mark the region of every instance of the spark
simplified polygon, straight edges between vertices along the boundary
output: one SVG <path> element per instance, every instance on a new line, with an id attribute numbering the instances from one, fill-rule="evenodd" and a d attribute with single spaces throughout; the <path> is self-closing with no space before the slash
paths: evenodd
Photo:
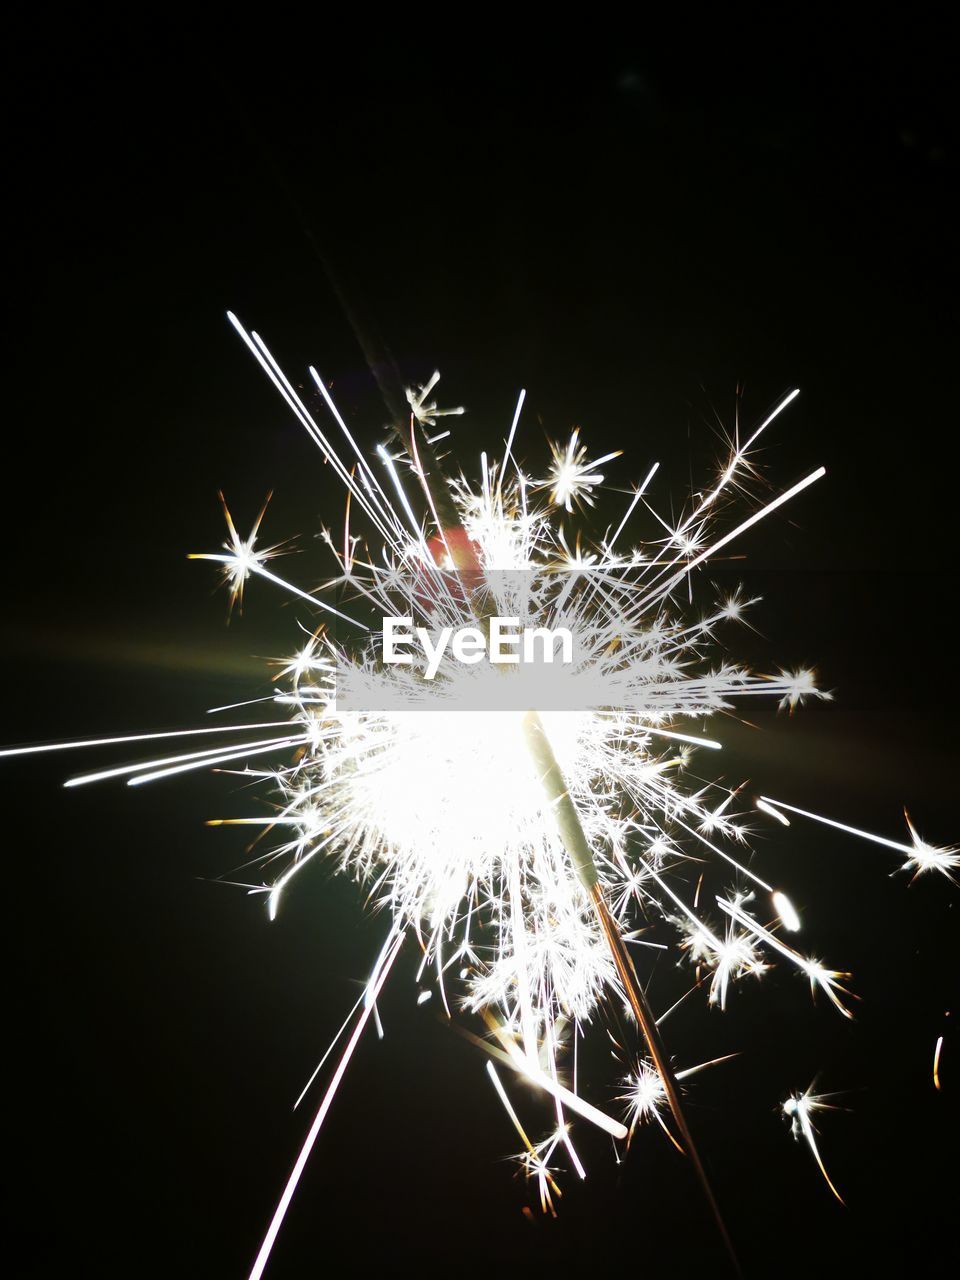
<path id="1" fill-rule="evenodd" d="M 310 593 L 303 590 L 284 580 L 265 568 L 261 559 L 256 556 L 237 556 L 236 552 L 231 554 L 211 553 L 189 553 L 188 559 L 218 562 L 224 565 L 224 571 L 227 581 L 233 584 L 238 577 L 241 585 L 250 574 L 255 574 L 293 594 L 330 614 L 339 618 L 367 631 L 366 624 L 346 614 L 342 613 Z M 231 593 L 236 589 L 231 584 Z"/>
<path id="2" fill-rule="evenodd" d="M 614 451 L 594 460 L 589 459 L 586 446 L 580 444 L 580 427 L 574 429 L 565 448 L 553 445 L 553 464 L 544 486 L 551 488 L 551 502 L 564 508 L 569 513 L 573 512 L 575 503 L 578 507 L 593 506 L 596 501 L 592 491 L 604 482 L 604 475 L 597 470 L 601 465 L 620 456 L 622 451 Z"/>
<path id="3" fill-rule="evenodd" d="M 401 934 L 392 939 L 391 948 L 371 978 L 367 988 L 368 996 L 311 1126 L 277 1206 L 250 1274 L 249 1280 L 259 1280 L 264 1271 L 277 1235 L 311 1152 L 375 1004 L 376 998 L 383 986 L 404 939 Z"/>
<path id="4" fill-rule="evenodd" d="M 796 932 L 801 929 L 801 920 L 794 906 L 786 894 L 781 891 L 776 891 L 772 896 L 772 902 L 784 927 L 789 931 Z"/>
<path id="5" fill-rule="evenodd" d="M 195 767 L 210 767 L 231 759 L 245 758 L 247 754 L 254 754 L 261 749 L 265 751 L 272 747 L 287 746 L 294 740 L 289 736 L 258 740 L 226 749 L 222 746 L 173 756 L 163 757 L 128 765 L 108 768 L 68 779 L 63 784 L 65 788 L 72 788 L 133 774 L 152 772 L 163 766 L 176 766 L 186 762 L 194 762 Z M 288 722 L 286 727 L 298 727 L 295 722 Z"/>
<path id="6" fill-rule="evenodd" d="M 450 409 L 439 409 L 436 404 L 427 399 L 440 378 L 440 373 L 436 370 L 427 383 L 419 388 L 406 390 L 406 396 L 414 417 L 419 424 L 434 426 L 438 417 L 462 415 L 465 411 L 463 407 L 458 407 Z"/>
<path id="7" fill-rule="evenodd" d="M 256 542 L 261 524 L 273 493 L 268 493 L 248 537 L 244 540 L 239 536 L 222 491 L 219 495 L 228 530 L 228 538 L 224 545 L 227 555 L 224 559 L 223 577 L 229 588 L 231 613 L 236 605 L 242 613 L 244 587 L 251 573 L 261 571 L 266 562 L 280 554 L 280 546 L 256 549 Z"/>
<path id="8" fill-rule="evenodd" d="M 627 1089 L 626 1093 L 619 1095 L 618 1100 L 625 1104 L 624 1110 L 629 1126 L 627 1137 L 628 1146 L 632 1140 L 637 1127 L 652 1120 L 656 1120 L 675 1146 L 675 1140 L 664 1122 L 663 1113 L 667 1108 L 667 1094 L 662 1078 L 652 1062 L 642 1057 L 636 1063 L 632 1072 L 625 1076 L 622 1082 Z M 734 1055 L 725 1056 L 676 1072 L 677 1081 L 681 1081 L 705 1069 L 731 1059 Z"/>
<path id="9" fill-rule="evenodd" d="M 663 1121 L 661 1112 L 667 1105 L 667 1094 L 661 1077 L 651 1062 L 646 1059 L 640 1059 L 637 1064 L 635 1071 L 625 1077 L 623 1083 L 628 1088 L 628 1092 L 619 1096 L 618 1100 L 626 1104 L 625 1113 L 629 1123 L 628 1142 L 632 1141 L 637 1125 L 654 1118 L 670 1136 Z"/>
<path id="10" fill-rule="evenodd" d="M 203 758 L 195 760 L 168 765 L 162 768 L 152 768 L 145 772 L 141 772 L 128 780 L 127 786 L 138 786 L 186 772 L 215 766 L 237 760 L 244 760 L 267 753 L 272 753 L 284 748 L 307 743 L 310 735 L 300 734 L 270 741 L 254 746 L 246 745 L 238 749 L 209 756 L 205 752 Z"/>
<path id="11" fill-rule="evenodd" d="M 510 458 L 511 452 L 526 394 L 525 389 L 521 389 L 505 447 L 504 455 L 500 470 L 502 475 L 506 472 L 507 464 Z"/>
<path id="12" fill-rule="evenodd" d="M 760 924 L 741 908 L 742 897 L 730 902 L 717 897 L 717 906 L 762 943 L 798 967 L 807 977 L 813 992 L 819 989 L 843 1016 L 852 1019 L 852 1014 L 839 997 L 851 994 L 840 984 L 839 979 L 850 977 L 846 973 L 829 969 L 818 960 L 805 957 L 782 941 L 770 930 Z"/>
<path id="13" fill-rule="evenodd" d="M 558 1197 L 562 1194 L 553 1177 L 553 1172 L 547 1163 L 560 1139 L 548 1139 L 539 1144 L 532 1143 L 524 1129 L 492 1063 L 488 1062 L 486 1066 L 487 1073 L 507 1114 L 524 1145 L 525 1150 L 519 1158 L 527 1177 L 536 1177 L 539 1190 L 542 1211 L 556 1216 L 551 1192 Z"/>
<path id="14" fill-rule="evenodd" d="M 828 1187 L 839 1203 L 844 1204 L 842 1197 L 828 1174 L 820 1153 L 816 1138 L 816 1129 L 810 1117 L 820 1111 L 833 1109 L 826 1100 L 829 1095 L 814 1094 L 812 1085 L 806 1092 L 791 1095 L 783 1104 L 782 1110 L 785 1117 L 789 1119 L 793 1136 L 798 1140 L 802 1137 L 807 1144 Z"/>
<path id="15" fill-rule="evenodd" d="M 645 493 L 654 476 L 659 468 L 659 462 L 655 462 L 651 467 L 645 479 L 637 489 L 617 529 L 607 545 L 607 549 L 612 552 L 612 548 L 627 525 L 638 503 Z"/>
<path id="16" fill-rule="evenodd" d="M 927 871 L 937 871 L 953 882 L 953 872 L 960 868 L 960 849 L 953 847 L 938 847 L 929 844 L 919 836 L 906 810 L 904 810 L 905 819 L 912 838 L 912 844 L 907 844 L 878 835 L 778 800 L 762 797 L 762 802 L 766 811 L 778 816 L 776 811 L 785 810 L 810 819 L 881 846 L 889 848 L 907 855 L 901 871 L 913 871 L 915 877 Z"/>
<path id="17" fill-rule="evenodd" d="M 770 804 L 762 799 L 758 799 L 755 803 L 756 810 L 763 812 L 772 817 L 784 826 L 789 827 L 790 823 L 788 818 Z"/>
<path id="18" fill-rule="evenodd" d="M 770 965 L 761 958 L 758 946 L 748 932 L 738 931 L 733 924 L 728 924 L 723 939 L 693 917 L 687 927 L 682 945 L 686 948 L 691 959 L 698 967 L 702 965 L 713 971 L 708 991 L 708 1002 L 725 1011 L 731 983 L 747 975 L 759 978 L 769 971 Z"/>
<path id="19" fill-rule="evenodd" d="M 497 1032 L 512 1068 L 524 1078 L 553 1096 L 561 1103 L 616 1139 L 626 1138 L 626 1130 L 623 1125 L 609 1117 L 563 1086 L 541 1067 L 538 1062 L 522 1052 L 513 1040 L 504 1034 L 502 1028 L 498 1028 Z"/>

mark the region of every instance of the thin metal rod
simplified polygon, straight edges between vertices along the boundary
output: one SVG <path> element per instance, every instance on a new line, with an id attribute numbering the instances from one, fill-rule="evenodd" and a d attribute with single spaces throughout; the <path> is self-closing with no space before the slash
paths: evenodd
<path id="1" fill-rule="evenodd" d="M 607 905 L 601 885 L 597 881 L 590 891 L 591 900 L 629 1003 L 643 1034 L 656 1070 L 662 1082 L 685 1152 L 689 1157 L 735 1273 L 741 1277 L 742 1272 L 720 1209 L 685 1115 L 677 1080 L 658 1029 L 656 1021 L 636 974 L 630 954 L 627 950 L 618 926 Z"/>
<path id="2" fill-rule="evenodd" d="M 663 1042 L 616 921 L 606 903 L 591 848 L 539 714 L 532 710 L 525 715 L 523 724 L 526 741 L 551 804 L 562 841 L 580 881 L 591 900 L 626 995 L 661 1080 L 686 1154 L 690 1159 L 735 1274 L 742 1278 L 742 1271 L 704 1165 L 685 1116 L 678 1084 Z M 423 431 L 415 438 L 416 426 L 411 418 L 409 448 L 419 460 L 420 480 L 444 535 L 462 527 L 449 487 L 435 454 Z M 467 541 L 453 550 L 459 571 L 471 570 L 478 575 L 483 571 L 473 547 Z M 428 475 L 439 484 L 431 486 Z"/>
<path id="3" fill-rule="evenodd" d="M 561 839 L 570 857 L 579 880 L 589 896 L 629 1004 L 637 1021 L 664 1089 L 685 1152 L 689 1157 L 735 1272 L 738 1276 L 742 1274 L 728 1231 L 686 1118 L 676 1077 L 652 1011 L 641 986 L 618 924 L 606 903 L 592 851 L 541 719 L 537 712 L 531 710 L 523 719 L 525 737 L 551 807 Z"/>

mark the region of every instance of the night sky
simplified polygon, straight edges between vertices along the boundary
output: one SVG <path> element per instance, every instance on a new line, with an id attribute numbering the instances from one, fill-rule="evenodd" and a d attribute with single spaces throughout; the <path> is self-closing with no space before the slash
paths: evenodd
<path id="1" fill-rule="evenodd" d="M 709 574 L 765 596 L 734 652 L 762 666 L 816 664 L 835 701 L 724 728 L 724 777 L 900 840 L 903 804 L 931 842 L 956 843 L 957 630 L 953 619 L 957 468 L 956 88 L 944 6 L 723 19 L 551 31 L 523 41 L 505 17 L 474 10 L 388 29 L 372 10 L 348 21 L 261 14 L 262 28 L 98 16 L 14 17 L 4 77 L 12 318 L 4 390 L 3 743 L 194 725 L 210 707 L 266 693 L 269 659 L 297 646 L 299 610 L 259 583 L 230 627 L 213 568 L 184 558 L 222 542 L 221 487 L 243 531 L 273 488 L 266 541 L 298 536 L 288 576 L 313 583 L 329 565 L 315 533 L 343 515 L 339 487 L 225 321 L 228 307 L 262 334 L 298 382 L 314 362 L 366 448 L 384 439 L 389 414 L 363 348 L 415 383 L 441 368 L 440 400 L 468 406 L 453 451 L 465 465 L 505 436 L 519 386 L 529 393 L 522 450 L 534 471 L 575 423 L 594 452 L 625 448 L 609 479 L 625 491 L 659 458 L 658 499 L 665 514 L 712 461 L 738 410 L 750 425 L 793 385 L 803 392 L 763 448 L 767 479 L 782 489 L 822 463 L 828 477 L 737 546 L 747 559 Z M 354 886 L 318 867 L 299 881 L 276 922 L 240 888 L 243 838 L 203 820 L 252 810 L 236 779 L 198 775 L 148 788 L 61 789 L 63 777 L 122 755 L 2 761 L 9 959 L 7 1147 L 20 1275 L 245 1277 L 312 1112 L 290 1108 L 356 995 L 386 930 Z M 735 989 L 725 1017 L 692 998 L 663 1030 L 680 1065 L 738 1050 L 742 1056 L 697 1077 L 688 1105 L 748 1276 L 858 1275 L 947 1273 L 956 1195 L 956 950 L 958 891 L 938 876 L 909 885 L 894 854 L 799 821 L 787 831 L 763 824 L 762 868 L 805 912 L 805 946 L 853 975 L 858 1017 L 848 1024 L 787 969 Z M 728 1274 L 689 1169 L 656 1129 L 645 1130 L 619 1167 L 607 1142 L 580 1128 L 587 1183 L 566 1176 L 559 1220 L 544 1220 L 508 1158 L 518 1145 L 473 1049 L 415 997 L 412 948 L 381 1000 L 387 1039 L 363 1043 L 313 1156 L 267 1274 L 280 1280 L 369 1265 L 448 1275 L 630 1270 L 673 1277 Z M 822 1117 L 821 1151 L 849 1206 L 839 1207 L 778 1113 L 779 1102 L 814 1079 L 845 1108 Z M 671 1004 L 689 977 L 666 959 L 644 971 L 655 1006 Z M 599 1105 L 616 1073 L 598 1023 L 586 1069 Z M 941 1093 L 932 1088 L 933 1045 L 946 1032 Z M 596 524 L 619 518 L 625 499 L 612 493 Z M 533 1129 L 547 1110 L 516 1090 Z"/>

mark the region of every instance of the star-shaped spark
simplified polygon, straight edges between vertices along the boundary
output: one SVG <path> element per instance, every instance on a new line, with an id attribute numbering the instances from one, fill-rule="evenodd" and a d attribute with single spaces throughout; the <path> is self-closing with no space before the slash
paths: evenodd
<path id="1" fill-rule="evenodd" d="M 816 682 L 816 672 L 811 669 L 802 669 L 794 672 L 784 671 L 779 672 L 779 680 L 783 682 L 786 690 L 778 705 L 781 710 L 788 710 L 792 713 L 798 706 L 802 706 L 808 699 L 815 698 L 824 701 L 832 701 L 832 694 L 819 689 Z"/>
<path id="2" fill-rule="evenodd" d="M 662 1108 L 667 1105 L 667 1096 L 661 1077 L 649 1060 L 642 1058 L 637 1061 L 636 1069 L 623 1079 L 627 1092 L 618 1096 L 617 1100 L 625 1104 L 624 1113 L 629 1126 L 628 1145 L 638 1126 L 654 1119 L 665 1128 L 661 1115 Z"/>
<path id="3" fill-rule="evenodd" d="M 955 883 L 953 872 L 960 869 L 960 848 L 931 845 L 922 839 L 916 830 L 906 808 L 903 813 L 913 841 L 913 847 L 901 870 L 913 870 L 915 878 L 925 871 L 936 870 Z"/>
<path id="4" fill-rule="evenodd" d="M 439 409 L 436 402 L 428 402 L 428 397 L 440 378 L 439 371 L 435 371 L 427 383 L 422 386 L 414 388 L 405 388 L 405 394 L 414 417 L 420 426 L 435 426 L 437 418 L 447 416 L 456 416 L 463 415 L 465 410 L 462 406 L 449 409 Z M 441 438 L 436 436 L 433 440 Z"/>
<path id="5" fill-rule="evenodd" d="M 900 871 L 913 871 L 913 879 L 928 871 L 938 871 L 953 883 L 957 883 L 954 874 L 960 867 L 960 848 L 953 846 L 935 846 L 924 840 L 917 831 L 906 808 L 903 813 L 911 836 L 910 844 L 872 833 L 770 797 L 760 797 L 756 803 L 756 807 L 774 817 L 784 825 L 790 826 L 789 820 L 782 811 L 785 810 L 906 855 Z"/>
<path id="6" fill-rule="evenodd" d="M 232 615 L 235 606 L 242 614 L 244 587 L 251 573 L 259 572 L 265 563 L 282 553 L 282 544 L 260 549 L 256 549 L 256 542 L 262 521 L 272 496 L 271 490 L 266 497 L 248 537 L 244 540 L 239 535 L 222 492 L 218 494 L 221 502 L 228 530 L 228 539 L 222 544 L 226 554 L 192 553 L 187 558 L 201 560 L 214 560 L 222 564 L 222 577 L 229 590 L 229 608 L 228 617 Z"/>
<path id="7" fill-rule="evenodd" d="M 689 925 L 684 945 L 697 968 L 705 967 L 712 970 L 708 997 L 709 1003 L 725 1011 L 731 982 L 746 974 L 760 978 L 772 967 L 764 961 L 755 939 L 728 922 L 723 938 L 701 924 Z"/>
<path id="8" fill-rule="evenodd" d="M 580 509 L 596 504 L 592 490 L 603 483 L 605 477 L 597 469 L 605 463 L 620 456 L 622 451 L 614 451 L 594 460 L 588 459 L 586 446 L 580 443 L 580 430 L 578 426 L 573 431 L 565 448 L 551 443 L 553 461 L 547 478 L 541 487 L 551 488 L 550 501 L 558 506 L 563 506 L 568 513 L 573 513 L 575 503 Z"/>
<path id="9" fill-rule="evenodd" d="M 664 1121 L 662 1113 L 669 1105 L 666 1089 L 660 1075 L 651 1061 L 646 1058 L 638 1058 L 634 1071 L 624 1077 L 622 1083 L 627 1089 L 626 1093 L 619 1095 L 617 1100 L 625 1104 L 624 1117 L 628 1124 L 628 1147 L 638 1126 L 655 1119 L 672 1143 L 680 1149 L 676 1140 Z M 726 1055 L 674 1073 L 677 1081 L 681 1081 L 707 1068 L 728 1060 L 737 1055 Z"/>

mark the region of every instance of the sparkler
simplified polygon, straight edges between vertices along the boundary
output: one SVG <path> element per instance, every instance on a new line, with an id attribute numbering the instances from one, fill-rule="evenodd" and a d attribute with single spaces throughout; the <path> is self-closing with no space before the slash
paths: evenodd
<path id="1" fill-rule="evenodd" d="M 789 897 L 747 865 L 748 814 L 735 805 L 743 787 L 686 788 L 682 777 L 694 750 L 721 748 L 698 725 L 751 697 L 771 697 L 790 711 L 823 694 L 811 670 L 757 674 L 714 654 L 719 630 L 737 623 L 755 602 L 736 592 L 689 616 L 697 569 L 822 477 L 821 467 L 735 521 L 732 499 L 749 486 L 754 443 L 796 396 L 792 391 L 741 444 L 738 433 L 715 480 L 672 523 L 658 514 L 648 495 L 659 464 L 649 465 L 617 527 L 586 548 L 567 520 L 593 505 L 614 452 L 592 460 L 576 429 L 566 446 L 554 446 L 547 476 L 528 475 L 516 454 L 522 392 L 500 460 L 481 454 L 479 482 L 461 474 L 448 483 L 434 451 L 437 420 L 459 414 L 430 400 L 438 375 L 407 396 L 411 418 L 398 455 L 380 447 L 379 463 L 364 456 L 316 369 L 310 375 L 345 444 L 342 456 L 260 337 L 230 317 L 237 332 L 347 490 L 343 543 L 324 533 L 338 571 L 316 591 L 294 584 L 267 567 L 284 548 L 257 546 L 266 502 L 247 538 L 240 537 L 224 502 L 229 536 L 222 550 L 192 555 L 219 564 L 235 605 L 256 576 L 315 610 L 306 641 L 286 665 L 269 700 L 285 719 L 10 749 L 2 756 L 203 735 L 224 735 L 217 745 L 93 771 L 68 780 L 68 786 L 121 778 L 134 787 L 196 769 L 233 765 L 274 789 L 271 813 L 212 819 L 212 825 L 260 825 L 277 837 L 261 862 L 282 869 L 250 890 L 265 895 L 272 919 L 290 882 L 320 856 L 369 886 L 370 899 L 391 917 L 391 928 L 357 1007 L 341 1029 L 347 1041 L 250 1275 L 260 1277 L 300 1176 L 362 1033 L 406 936 L 413 935 L 444 1006 L 484 1015 L 490 1032 L 488 1073 L 524 1145 L 523 1166 L 550 1212 L 559 1189 L 551 1161 L 562 1154 L 582 1177 L 567 1113 L 625 1141 L 644 1118 L 655 1117 L 691 1160 L 726 1240 L 719 1211 L 684 1116 L 678 1081 L 707 1064 L 675 1071 L 627 948 L 637 914 L 666 922 L 697 970 L 709 974 L 708 1000 L 723 1009 L 732 984 L 786 961 L 848 1017 L 844 976 L 780 938 L 802 925 Z M 523 702 L 511 673 L 481 664 L 443 670 L 426 708 L 423 665 L 386 667 L 376 647 L 382 619 L 397 614 L 397 601 L 427 634 L 500 615 L 543 628 L 569 623 L 579 641 L 573 662 L 544 671 L 541 701 Z M 564 1065 L 597 1009 L 611 1001 L 633 1014 L 642 1036 L 643 1053 L 630 1060 L 623 1124 L 566 1079 Z M 785 824 L 791 811 L 903 852 L 915 873 L 934 868 L 949 876 L 960 855 L 914 839 L 909 847 L 765 797 L 756 808 Z M 523 1077 L 551 1100 L 556 1124 L 545 1140 L 532 1141 L 516 1114 L 494 1062 Z M 727 923 L 717 927 L 680 875 L 691 858 L 734 875 L 737 887 L 714 901 Z M 626 551 L 620 546 L 641 504 L 660 529 L 655 539 Z M 808 1093 L 784 1104 L 823 1168 L 808 1117 L 818 1100 Z M 428 508 L 419 518 L 407 486 L 411 475 Z M 779 924 L 759 919 L 767 899 Z M 679 1141 L 661 1114 L 669 1108 Z"/>

